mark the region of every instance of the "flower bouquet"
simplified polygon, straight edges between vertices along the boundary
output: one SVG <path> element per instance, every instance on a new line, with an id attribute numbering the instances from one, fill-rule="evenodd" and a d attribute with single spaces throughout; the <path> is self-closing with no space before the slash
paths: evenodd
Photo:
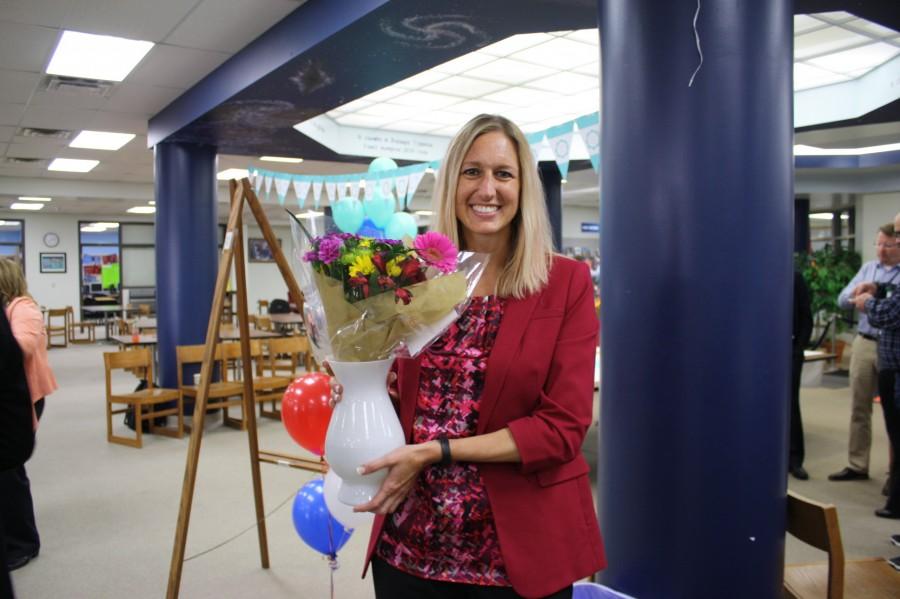
<path id="1" fill-rule="evenodd" d="M 304 295 L 304 316 L 311 345 L 318 361 L 327 360 L 344 389 L 343 399 L 335 408 L 326 434 L 325 457 L 343 482 L 337 498 L 350 506 L 368 502 L 377 491 L 386 471 L 361 476 L 355 471 L 359 465 L 383 455 L 406 442 L 384 383 L 396 353 L 414 356 L 448 328 L 465 307 L 482 272 L 487 256 L 458 250 L 446 236 L 432 231 L 418 236 L 411 243 L 335 232 L 313 238 L 296 218 L 292 223 L 298 282 Z"/>

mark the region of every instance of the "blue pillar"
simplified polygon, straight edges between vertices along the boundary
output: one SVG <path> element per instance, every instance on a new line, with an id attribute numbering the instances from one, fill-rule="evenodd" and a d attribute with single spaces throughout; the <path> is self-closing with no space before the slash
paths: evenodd
<path id="1" fill-rule="evenodd" d="M 554 247 L 556 251 L 562 251 L 562 222 L 561 193 L 562 177 L 556 162 L 550 161 L 538 162 L 538 168 L 542 183 L 546 205 L 550 221 Z"/>
<path id="2" fill-rule="evenodd" d="M 780 596 L 784 542 L 791 327 L 793 205 L 792 116 L 792 3 L 781 0 L 703 2 L 697 25 L 704 61 L 691 88 L 687 85 L 699 61 L 692 24 L 696 0 L 598 0 L 602 59 L 602 283 L 601 522 L 610 561 L 603 581 L 640 599 L 773 599 Z"/>
<path id="3" fill-rule="evenodd" d="M 216 147 L 174 142 L 161 142 L 155 146 L 156 249 L 159 370 L 159 384 L 166 387 L 177 387 L 175 346 L 204 343 L 215 284 L 218 263 L 217 222 Z"/>

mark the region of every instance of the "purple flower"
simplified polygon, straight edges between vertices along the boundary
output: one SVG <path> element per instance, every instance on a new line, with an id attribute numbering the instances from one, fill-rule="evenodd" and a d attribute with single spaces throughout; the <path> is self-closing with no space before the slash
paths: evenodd
<path id="1" fill-rule="evenodd" d="M 318 251 L 318 258 L 325 264 L 330 264 L 339 258 L 342 245 L 342 241 L 340 239 L 333 236 L 327 236 L 320 241 Z"/>
<path id="2" fill-rule="evenodd" d="M 318 253 L 314 250 L 305 252 L 303 256 L 303 261 L 308 262 L 313 262 L 318 260 Z"/>

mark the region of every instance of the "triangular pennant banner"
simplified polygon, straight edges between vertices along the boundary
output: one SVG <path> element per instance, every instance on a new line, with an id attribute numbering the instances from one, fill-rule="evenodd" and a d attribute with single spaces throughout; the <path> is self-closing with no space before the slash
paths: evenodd
<path id="1" fill-rule="evenodd" d="M 270 194 L 271 189 L 273 182 L 273 176 L 269 175 L 266 175 L 264 179 L 264 189 L 267 196 Z"/>
<path id="2" fill-rule="evenodd" d="M 365 183 L 364 194 L 366 200 L 371 200 L 374 196 L 376 181 L 372 179 L 367 179 L 363 182 Z"/>
<path id="3" fill-rule="evenodd" d="M 534 163 L 536 166 L 540 159 L 540 154 L 545 144 L 545 131 L 525 135 L 531 150 Z"/>
<path id="4" fill-rule="evenodd" d="M 274 184 L 275 186 L 279 204 L 283 206 L 285 202 L 285 198 L 288 191 L 291 183 L 290 179 L 278 177 L 274 179 Z"/>
<path id="5" fill-rule="evenodd" d="M 316 211 L 320 206 L 320 201 L 323 184 L 323 180 L 316 180 L 312 182 L 313 198 L 313 204 Z"/>
<path id="6" fill-rule="evenodd" d="M 311 182 L 307 179 L 294 178 L 293 184 L 298 203 L 299 208 L 303 209 L 310 188 Z"/>
<path id="7" fill-rule="evenodd" d="M 335 195 L 337 190 L 337 186 L 336 182 L 332 181 L 325 182 L 325 189 L 328 199 L 329 205 L 333 206 L 336 200 Z"/>
<path id="8" fill-rule="evenodd" d="M 425 170 L 411 173 L 408 178 L 408 187 L 403 208 L 408 208 L 409 204 L 425 174 Z"/>
<path id="9" fill-rule="evenodd" d="M 361 181 L 356 179 L 352 179 L 348 182 L 349 196 L 356 199 L 358 198 L 358 194 L 359 188 Z"/>
<path id="10" fill-rule="evenodd" d="M 599 173 L 599 159 L 601 142 L 600 135 L 599 114 L 596 113 L 578 118 L 575 122 L 578 127 L 578 132 L 584 143 L 587 149 L 591 163 L 595 171 Z"/>
<path id="11" fill-rule="evenodd" d="M 392 178 L 384 178 L 379 181 L 380 190 L 383 197 L 387 198 L 392 196 L 393 180 Z"/>
<path id="12" fill-rule="evenodd" d="M 262 188 L 263 182 L 263 177 L 262 175 L 258 173 L 254 182 L 254 191 L 255 191 L 258 196 Z"/>
<path id="13" fill-rule="evenodd" d="M 405 208 L 406 206 L 406 197 L 407 191 L 409 184 L 409 175 L 406 175 L 398 177 L 394 180 L 398 198 L 402 207 Z"/>
<path id="14" fill-rule="evenodd" d="M 562 178 L 566 178 L 569 164 L 569 158 L 571 150 L 571 142 L 573 134 L 574 122 L 571 121 L 562 125 L 548 129 L 547 134 L 548 141 L 561 174 Z"/>

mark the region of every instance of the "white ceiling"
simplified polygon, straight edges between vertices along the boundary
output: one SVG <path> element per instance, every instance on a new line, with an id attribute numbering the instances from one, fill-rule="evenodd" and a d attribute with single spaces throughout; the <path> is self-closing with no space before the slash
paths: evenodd
<path id="1" fill-rule="evenodd" d="M 153 152 L 146 148 L 147 120 L 235 53 L 302 4 L 305 0 L 8 0 L 0 3 L 0 211 L 21 195 L 52 195 L 54 201 L 44 210 L 121 217 L 125 209 L 152 199 Z M 480 111 L 485 98 L 509 106 L 508 112 L 528 130 L 540 129 L 569 118 L 555 113 L 552 119 L 537 114 L 509 89 L 523 83 L 548 106 L 555 106 L 550 95 L 565 77 L 572 93 L 596 107 L 600 95 L 595 31 L 516 36 L 398 84 L 400 90 L 421 92 L 416 101 L 441 101 L 448 96 L 452 102 L 421 118 L 434 123 L 433 134 L 449 134 L 468 110 Z M 106 96 L 42 90 L 43 73 L 63 29 L 153 41 L 156 45 L 123 82 L 114 85 Z M 799 18 L 797 44 L 810 66 L 823 54 L 883 43 L 900 50 L 900 36 L 850 17 L 832 13 Z M 66 130 L 73 135 L 84 129 L 133 133 L 136 137 L 116 152 L 69 148 L 67 140 L 21 136 L 23 127 Z M 800 134 L 798 142 L 827 146 L 868 145 L 900 141 L 898 127 L 877 126 Z M 365 166 L 309 162 L 298 165 L 265 163 L 239 156 L 219 156 L 219 168 L 256 166 L 285 172 L 325 174 L 364 170 Z M 564 196 L 566 204 L 597 206 L 597 179 L 591 170 L 570 173 Z M 334 115 L 339 122 L 369 116 L 368 126 L 385 126 L 391 123 L 378 115 L 386 110 L 367 98 L 355 102 L 356 112 L 341 106 Z M 93 159 L 101 162 L 93 171 L 83 174 L 52 172 L 45 168 L 53 157 Z M 426 176 L 412 207 L 424 209 L 431 190 L 431 178 Z M 408 112 L 410 102 L 390 90 L 380 90 L 373 99 L 402 102 Z M 565 106 L 577 116 L 586 112 L 574 99 Z M 34 159 L 32 164 L 9 164 L 9 158 Z M 460 98 L 460 84 L 475 95 Z M 588 77 L 597 80 L 596 88 L 586 85 Z M 557 63 L 567 56 L 561 75 Z M 526 65 L 526 72 L 514 69 L 520 63 Z M 517 71 L 521 77 L 509 79 Z"/>

